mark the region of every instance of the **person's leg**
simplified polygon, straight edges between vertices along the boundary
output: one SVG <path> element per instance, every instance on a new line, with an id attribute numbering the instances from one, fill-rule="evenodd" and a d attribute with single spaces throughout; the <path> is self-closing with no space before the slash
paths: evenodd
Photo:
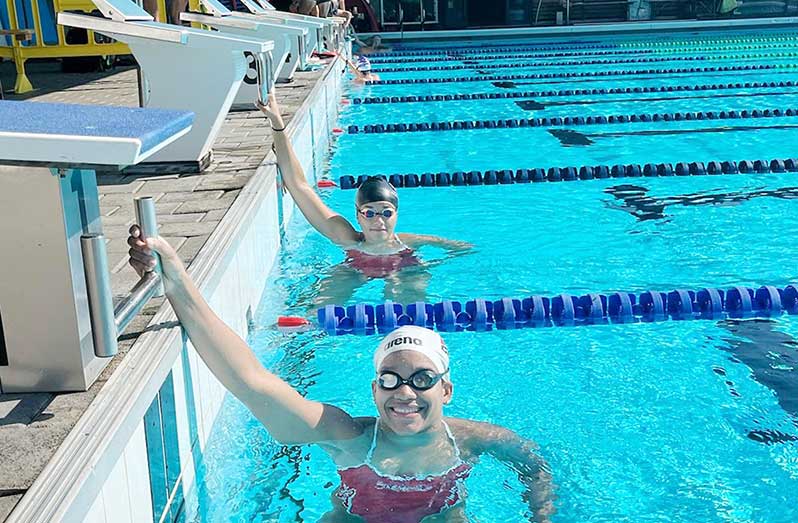
<path id="1" fill-rule="evenodd" d="M 336 16 L 343 17 L 345 20 L 345 27 L 350 27 L 351 22 L 353 18 L 353 16 L 351 12 L 344 10 L 339 9 L 336 13 Z"/>
<path id="2" fill-rule="evenodd" d="M 312 303 L 308 303 L 309 308 L 319 308 L 328 305 L 344 305 L 349 301 L 356 290 L 368 281 L 368 278 L 359 271 L 344 263 L 331 268 L 327 273 L 327 275 L 322 277 L 315 287 L 316 292 L 312 299 Z"/>
<path id="3" fill-rule="evenodd" d="M 180 20 L 180 14 L 186 11 L 188 4 L 188 0 L 167 0 L 167 9 L 170 17 L 169 23 L 176 25 L 182 25 L 182 22 Z"/>
<path id="4" fill-rule="evenodd" d="M 144 10 L 148 12 L 157 21 L 159 17 L 158 0 L 142 0 Z"/>
<path id="5" fill-rule="evenodd" d="M 419 266 L 407 267 L 385 278 L 384 299 L 405 305 L 419 301 L 427 301 L 427 288 L 431 278 L 431 274 L 425 266 L 417 265 Z"/>

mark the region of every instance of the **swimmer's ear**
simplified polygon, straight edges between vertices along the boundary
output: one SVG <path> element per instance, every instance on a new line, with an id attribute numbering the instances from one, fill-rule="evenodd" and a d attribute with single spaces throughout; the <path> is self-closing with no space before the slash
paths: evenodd
<path id="1" fill-rule="evenodd" d="M 452 399 L 453 393 L 453 384 L 447 381 L 443 381 L 442 384 L 444 391 L 444 400 L 443 402 L 445 406 L 450 403 Z"/>
<path id="2" fill-rule="evenodd" d="M 375 402 L 376 403 L 377 382 L 375 378 L 371 383 L 372 395 Z"/>

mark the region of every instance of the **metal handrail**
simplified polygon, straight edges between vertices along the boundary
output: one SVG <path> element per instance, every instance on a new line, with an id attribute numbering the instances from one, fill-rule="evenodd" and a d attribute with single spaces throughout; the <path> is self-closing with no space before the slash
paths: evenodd
<path id="1" fill-rule="evenodd" d="M 118 337 L 141 310 L 152 298 L 162 296 L 164 293 L 159 262 L 156 255 L 157 264 L 153 271 L 146 273 L 133 287 L 126 297 L 114 307 L 105 244 L 105 237 L 101 234 L 88 234 L 81 237 L 81 243 L 94 350 L 95 355 L 99 358 L 107 358 L 115 356 L 118 352 Z M 154 203 L 151 197 L 135 198 L 136 219 L 140 227 L 142 239 L 159 235 Z"/>

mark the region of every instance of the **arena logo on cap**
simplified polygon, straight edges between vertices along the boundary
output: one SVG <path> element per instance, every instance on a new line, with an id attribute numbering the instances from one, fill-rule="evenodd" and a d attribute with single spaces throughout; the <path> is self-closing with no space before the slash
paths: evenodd
<path id="1" fill-rule="evenodd" d="M 411 344 L 420 346 L 423 345 L 423 341 L 421 339 L 408 336 L 393 339 L 387 344 L 385 348 L 386 350 L 398 345 L 407 344 Z"/>

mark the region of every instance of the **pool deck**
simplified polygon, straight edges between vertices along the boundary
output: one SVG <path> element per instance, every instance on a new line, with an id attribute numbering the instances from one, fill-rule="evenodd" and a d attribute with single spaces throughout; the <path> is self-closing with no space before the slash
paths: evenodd
<path id="1" fill-rule="evenodd" d="M 107 250 L 115 299 L 125 295 L 139 278 L 127 264 L 127 230 L 134 222 L 134 197 L 151 196 L 155 199 L 161 235 L 173 245 L 184 262 L 190 264 L 270 150 L 272 142 L 269 126 L 258 110 L 229 113 L 213 148 L 214 154 L 212 165 L 203 173 L 179 175 L 138 175 L 98 174 L 98 183 L 104 233 L 109 240 Z M 5 520 L 122 360 L 139 335 L 162 304 L 163 298 L 152 301 L 130 325 L 120 339 L 119 351 L 88 392 L 57 394 L 0 394 L 0 523 Z M 85 104 L 138 106 L 136 69 L 128 66 L 104 73 L 82 74 L 62 74 L 58 64 L 30 61 L 27 66 L 29 76 L 38 90 L 23 96 L 6 94 L 6 99 Z M 296 72 L 293 83 L 278 85 L 276 94 L 288 122 L 326 70 Z M 14 85 L 14 68 L 11 62 L 1 62 L 0 79 L 5 87 Z"/>

